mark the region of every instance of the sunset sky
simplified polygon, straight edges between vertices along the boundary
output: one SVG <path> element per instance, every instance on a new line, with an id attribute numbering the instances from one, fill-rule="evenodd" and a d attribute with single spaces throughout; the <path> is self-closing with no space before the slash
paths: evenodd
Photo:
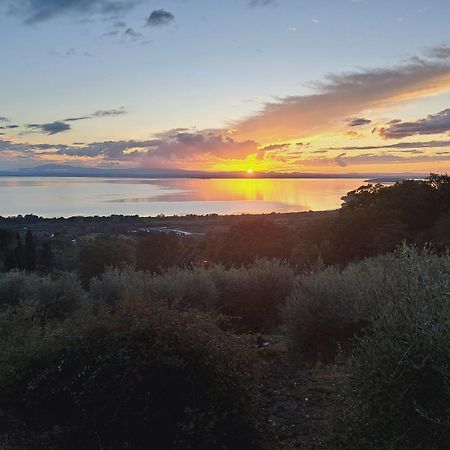
<path id="1" fill-rule="evenodd" d="M 346 173 L 409 173 L 450 172 L 450 1 L 444 0 L 38 0 L 0 0 L 0 169 L 31 167 L 49 163 L 106 167 L 170 168 L 208 171 Z"/>

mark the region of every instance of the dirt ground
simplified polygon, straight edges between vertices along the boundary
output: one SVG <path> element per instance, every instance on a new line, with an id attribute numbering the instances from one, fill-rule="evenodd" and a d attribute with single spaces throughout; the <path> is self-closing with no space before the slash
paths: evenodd
<path id="1" fill-rule="evenodd" d="M 340 393 L 345 376 L 345 368 L 341 365 L 325 365 L 317 364 L 313 367 L 303 367 L 288 356 L 283 336 L 272 336 L 267 338 L 268 345 L 259 350 L 263 363 L 262 391 L 263 413 L 266 422 L 269 438 L 267 444 L 267 449 L 286 450 L 296 449 L 309 450 L 335 450 L 339 448 L 334 437 L 332 419 L 337 412 L 341 397 Z"/>

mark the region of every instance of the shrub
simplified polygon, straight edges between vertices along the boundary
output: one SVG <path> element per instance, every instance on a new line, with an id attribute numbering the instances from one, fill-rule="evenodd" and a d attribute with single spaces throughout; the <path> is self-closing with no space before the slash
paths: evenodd
<path id="1" fill-rule="evenodd" d="M 213 268 L 211 274 L 217 289 L 219 297 L 218 304 L 218 309 L 221 313 L 234 317 L 236 325 L 243 330 L 249 330 L 257 332 L 272 332 L 280 323 L 281 311 L 289 294 L 292 290 L 295 282 L 295 275 L 292 268 L 278 260 L 264 260 L 259 260 L 247 267 L 233 268 L 226 270 L 220 266 Z"/>
<path id="2" fill-rule="evenodd" d="M 123 302 L 143 302 L 149 298 L 151 275 L 147 274 L 143 272 L 139 272 L 130 267 L 122 268 L 109 268 L 101 275 L 97 278 L 92 279 L 89 288 L 89 297 L 94 304 L 101 305 L 108 305 L 113 307 Z"/>
<path id="3" fill-rule="evenodd" d="M 387 284 L 378 287 L 386 295 L 384 303 L 375 308 L 369 331 L 360 338 L 352 356 L 345 424 L 351 429 L 349 436 L 358 448 L 427 449 L 446 449 L 450 440 L 450 271 L 450 258 L 437 256 L 426 252 L 421 255 L 411 249 L 405 248 L 389 261 L 386 269 L 390 274 Z"/>
<path id="4" fill-rule="evenodd" d="M 102 276 L 93 280 L 90 285 L 90 297 L 96 303 L 107 303 L 112 306 L 123 301 L 135 301 L 139 302 L 146 301 L 152 302 L 166 300 L 170 304 L 175 304 L 182 309 L 193 307 L 205 310 L 214 310 L 217 299 L 217 291 L 211 275 L 208 271 L 199 268 L 189 269 L 171 268 L 161 274 L 154 274 L 147 272 L 138 272 L 132 268 L 108 269 Z"/>
<path id="5" fill-rule="evenodd" d="M 194 308 L 231 316 L 234 324 L 244 331 L 270 331 L 279 325 L 281 308 L 292 289 L 295 278 L 293 269 L 277 260 L 260 260 L 247 267 L 226 269 L 222 266 L 216 266 L 208 270 L 201 268 L 185 269 L 175 268 L 169 269 L 161 274 L 152 274 L 148 272 L 137 272 L 130 268 L 109 270 L 99 278 L 91 281 L 90 294 L 93 301 L 113 305 L 121 301 L 146 301 L 150 303 L 164 300 L 180 309 Z"/>
<path id="6" fill-rule="evenodd" d="M 162 305 L 143 306 L 135 303 L 118 305 L 114 314 L 100 308 L 82 308 L 78 314 L 58 327 L 46 328 L 30 320 L 25 311 L 16 312 L 16 323 L 28 324 L 25 332 L 22 326 L 17 334 L 0 344 L 0 408 L 14 411 L 29 427 L 40 432 L 59 430 L 54 436 L 58 441 L 58 448 L 172 448 L 195 449 L 258 448 L 256 416 L 257 383 L 256 368 L 250 343 L 245 336 L 238 337 L 222 330 L 218 321 L 204 314 L 176 311 Z M 11 310 L 1 317 L 0 322 L 11 319 Z"/>
<path id="7" fill-rule="evenodd" d="M 213 311 L 217 310 L 218 296 L 218 290 L 211 272 L 202 268 L 184 269 L 172 268 L 165 272 L 160 276 L 154 276 L 151 281 L 150 291 L 153 298 L 169 300 L 171 303 L 176 302 L 181 308 L 192 307 L 209 311 Z"/>
<path id="8" fill-rule="evenodd" d="M 304 277 L 290 298 L 285 314 L 290 349 L 307 356 L 327 349 L 333 354 L 342 342 L 350 342 L 356 332 L 350 366 L 350 376 L 343 425 L 348 438 L 344 448 L 390 448 L 394 449 L 443 448 L 449 442 L 450 404 L 450 302 L 450 257 L 436 255 L 426 249 L 420 253 L 415 248 L 404 245 L 394 254 L 366 260 L 349 266 L 341 272 L 335 269 L 329 269 Z"/>
<path id="9" fill-rule="evenodd" d="M 65 273 L 53 276 L 54 277 L 47 276 L 43 277 L 38 275 L 21 272 L 11 272 L 9 273 L 0 274 L 0 307 L 19 305 L 21 303 L 26 303 L 30 306 L 34 306 L 36 313 L 42 317 L 49 318 L 63 317 L 70 314 L 79 307 L 84 298 L 85 294 L 78 280 L 74 275 Z"/>
<path id="10" fill-rule="evenodd" d="M 288 339 L 288 347 L 291 353 L 305 361 L 323 360 L 328 361 L 333 360 L 339 351 L 348 349 L 354 334 L 361 326 L 361 322 L 356 312 L 354 298 L 356 285 L 348 282 L 348 272 L 343 274 L 335 268 L 327 268 L 325 270 L 302 277 L 288 298 L 286 307 L 283 314 L 285 327 Z"/>

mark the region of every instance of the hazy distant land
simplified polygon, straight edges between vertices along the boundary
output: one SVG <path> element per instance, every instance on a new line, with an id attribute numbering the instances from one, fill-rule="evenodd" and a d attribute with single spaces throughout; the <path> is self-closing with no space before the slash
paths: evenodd
<path id="1" fill-rule="evenodd" d="M 58 164 L 47 164 L 34 167 L 5 170 L 0 171 L 1 177 L 78 177 L 129 178 L 199 178 L 203 179 L 238 178 L 302 178 L 309 179 L 313 178 L 322 179 L 332 178 L 345 179 L 363 178 L 375 182 L 385 182 L 400 181 L 406 179 L 421 179 L 427 176 L 423 174 L 405 173 L 396 173 L 387 175 L 380 173 L 315 173 L 293 172 L 289 173 L 269 172 L 254 172 L 250 175 L 245 172 L 219 172 L 193 171 L 178 169 L 132 168 L 110 168 L 86 167 Z"/>

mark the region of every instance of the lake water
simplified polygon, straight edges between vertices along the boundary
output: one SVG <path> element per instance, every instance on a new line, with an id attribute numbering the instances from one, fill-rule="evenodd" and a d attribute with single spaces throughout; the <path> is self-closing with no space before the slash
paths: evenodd
<path id="1" fill-rule="evenodd" d="M 0 179 L 0 216 L 34 214 L 46 217 L 67 217 L 77 215 L 94 215 L 107 216 L 113 214 L 151 216 L 160 214 L 169 215 L 204 214 L 212 213 L 227 214 L 286 212 L 337 209 L 341 204 L 341 196 L 365 183 L 363 179 L 135 179 L 79 178 L 5 177 Z"/>

